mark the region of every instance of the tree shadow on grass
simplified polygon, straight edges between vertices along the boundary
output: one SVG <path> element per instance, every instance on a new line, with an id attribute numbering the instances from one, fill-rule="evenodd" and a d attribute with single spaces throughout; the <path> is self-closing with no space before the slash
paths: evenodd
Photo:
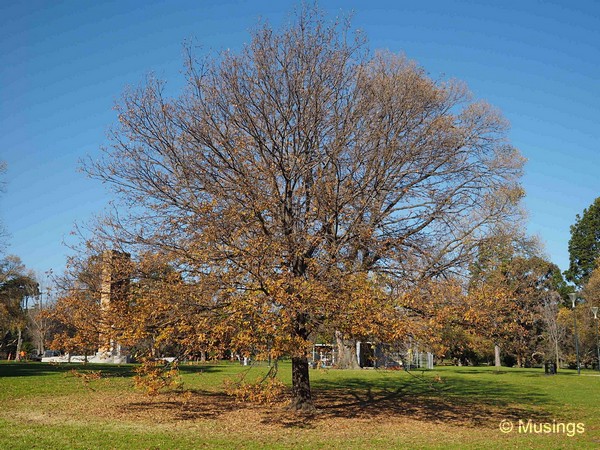
<path id="1" fill-rule="evenodd" d="M 0 364 L 0 378 L 6 377 L 15 377 L 38 376 L 52 375 L 69 372 L 73 370 L 80 371 L 101 371 L 106 377 L 133 377 L 135 373 L 136 364 L 126 364 L 122 365 L 89 363 L 55 363 L 33 362 L 10 362 Z M 179 369 L 181 373 L 200 373 L 217 371 L 222 370 L 224 366 L 214 365 L 180 365 Z"/>
<path id="2" fill-rule="evenodd" d="M 247 402 L 241 402 L 221 392 L 198 390 L 187 390 L 182 393 L 162 394 L 154 399 L 134 400 L 121 405 L 121 413 L 127 417 L 154 418 L 160 422 L 192 421 L 206 419 L 218 419 L 232 412 L 238 412 L 250 422 L 254 420 L 261 425 L 287 428 L 310 429 L 325 421 L 349 419 L 386 420 L 415 420 L 436 424 L 440 423 L 471 427 L 497 427 L 501 420 L 530 419 L 541 422 L 547 422 L 557 418 L 545 410 L 556 405 L 550 398 L 538 392 L 524 392 L 502 380 L 455 378 L 445 381 L 434 378 L 412 378 L 404 376 L 392 376 L 379 379 L 349 378 L 330 380 L 318 380 L 314 382 L 313 394 L 317 410 L 313 413 L 299 413 L 288 410 L 283 403 L 275 405 L 259 405 Z"/>
<path id="3" fill-rule="evenodd" d="M 544 368 L 505 368 L 505 367 L 498 369 L 492 368 L 476 367 L 478 368 L 468 369 L 462 368 L 453 372 L 457 375 L 475 375 L 479 376 L 483 375 L 488 376 L 503 375 L 507 375 L 518 373 L 519 376 L 539 377 L 545 375 Z M 566 374 L 565 372 L 559 371 L 559 373 Z"/>
<path id="4" fill-rule="evenodd" d="M 227 370 L 228 367 L 226 365 L 212 364 L 205 364 L 183 365 L 183 364 L 178 366 L 179 371 L 183 374 L 198 374 L 212 372 L 217 372 Z"/>
<path id="5" fill-rule="evenodd" d="M 113 376 L 130 377 L 134 375 L 134 365 L 119 365 L 97 364 L 69 363 L 52 363 L 30 362 L 14 362 L 12 363 L 0 364 L 0 378 L 7 377 L 14 377 L 41 376 L 61 374 L 67 373 L 73 370 L 82 371 L 100 371 L 109 376 Z"/>
<path id="6" fill-rule="evenodd" d="M 489 426 L 496 427 L 501 420 L 533 419 L 539 421 L 548 421 L 555 417 L 542 408 L 554 404 L 551 400 L 540 393 L 515 391 L 514 387 L 509 384 L 494 380 L 473 380 L 457 378 L 444 382 L 413 380 L 399 377 L 395 379 L 368 380 L 353 378 L 336 381 L 318 380 L 313 391 L 317 413 L 301 416 L 283 412 L 279 414 L 270 414 L 263 419 L 263 423 L 278 424 L 285 427 L 306 426 L 307 423 L 329 419 L 353 418 L 378 420 L 408 419 L 436 423 L 447 423 L 472 427 Z"/>

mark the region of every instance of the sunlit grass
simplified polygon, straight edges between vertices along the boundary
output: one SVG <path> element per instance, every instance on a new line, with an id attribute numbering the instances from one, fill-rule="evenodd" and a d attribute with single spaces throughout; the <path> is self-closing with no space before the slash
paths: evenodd
<path id="1" fill-rule="evenodd" d="M 311 380 L 318 412 L 310 417 L 286 411 L 283 403 L 269 406 L 241 403 L 223 394 L 223 379 L 245 375 L 245 381 L 253 381 L 267 371 L 266 365 L 247 367 L 229 363 L 181 366 L 184 393 L 169 392 L 150 399 L 133 388 L 133 366 L 78 365 L 0 362 L 0 448 L 22 449 L 37 448 L 280 448 L 502 448 L 510 447 L 543 448 L 600 448 L 600 417 L 597 406 L 600 395 L 600 378 L 597 373 L 584 371 L 580 377 L 573 371 L 563 371 L 555 376 L 545 376 L 541 369 L 496 369 L 489 367 L 439 367 L 431 371 L 409 373 L 389 370 L 311 370 Z M 537 423 L 583 423 L 586 432 L 569 437 L 563 433 L 518 433 L 518 424 L 530 419 Z M 72 373 L 73 369 L 80 371 L 101 371 L 101 378 L 88 382 Z M 281 361 L 278 377 L 290 384 L 290 365 Z M 510 434 L 501 433 L 498 427 L 501 420 L 510 420 L 516 428 Z"/>

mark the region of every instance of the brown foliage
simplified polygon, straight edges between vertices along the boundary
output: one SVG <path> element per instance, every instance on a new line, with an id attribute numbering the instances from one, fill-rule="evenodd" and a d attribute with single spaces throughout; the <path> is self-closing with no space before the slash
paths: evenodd
<path id="1" fill-rule="evenodd" d="M 90 295 L 90 291 L 73 291 L 58 298 L 57 302 L 48 313 L 51 318 L 59 322 L 62 326 L 62 330 L 55 334 L 50 347 L 56 349 L 62 349 L 71 354 L 78 352 L 88 355 L 94 354 L 100 345 L 100 334 L 103 328 L 99 298 Z"/>
<path id="2" fill-rule="evenodd" d="M 238 401 L 245 402 L 249 402 L 263 404 L 269 404 L 278 403 L 285 399 L 285 395 L 289 389 L 281 381 L 274 376 L 259 377 L 253 382 L 244 382 L 243 375 L 236 381 L 229 379 L 224 380 L 224 390 L 227 395 L 235 397 Z"/>
<path id="3" fill-rule="evenodd" d="M 599 268 L 594 270 L 591 274 L 583 290 L 582 295 L 586 300 L 590 306 L 600 306 L 600 265 Z"/>
<path id="4" fill-rule="evenodd" d="M 182 384 L 179 374 L 178 366 L 176 362 L 170 363 L 160 359 L 154 360 L 147 358 L 142 360 L 142 364 L 135 369 L 136 375 L 134 379 L 135 386 L 140 389 L 144 390 L 147 395 L 152 396 L 157 396 L 161 391 L 181 388 Z"/>
<path id="5" fill-rule="evenodd" d="M 397 305 L 374 275 L 383 274 L 407 292 L 430 277 L 465 269 L 479 240 L 500 222 L 519 214 L 517 204 L 523 192 L 518 184 L 523 158 L 506 140 L 507 125 L 498 112 L 483 102 L 474 102 L 462 82 L 431 80 L 420 66 L 399 55 L 369 52 L 361 36 L 352 36 L 348 22 L 327 24 L 316 9 L 304 8 L 289 27 L 277 33 L 266 24 L 253 32 L 251 42 L 239 54 L 225 53 L 218 57 L 197 62 L 189 51 L 187 90 L 178 98 L 165 98 L 164 83 L 150 79 L 144 87 L 127 91 L 118 107 L 119 121 L 105 160 L 87 166 L 88 173 L 112 185 L 123 201 L 125 214 L 108 218 L 100 230 L 100 236 L 159 254 L 185 270 L 187 279 L 198 283 L 203 294 L 195 297 L 214 337 L 202 336 L 208 341 L 229 340 L 243 351 L 253 349 L 303 355 L 310 336 L 325 324 L 353 335 L 381 334 L 383 338 L 401 338 L 405 333 L 396 325 Z M 164 301 L 147 292 L 146 296 L 159 312 L 165 303 L 179 305 L 168 293 Z M 190 308 L 174 311 L 191 333 L 199 330 L 183 318 Z M 182 332 L 181 325 L 167 322 L 164 335 Z"/>

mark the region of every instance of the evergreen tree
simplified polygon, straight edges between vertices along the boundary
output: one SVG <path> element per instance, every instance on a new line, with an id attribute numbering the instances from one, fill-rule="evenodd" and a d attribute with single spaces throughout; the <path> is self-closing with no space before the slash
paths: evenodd
<path id="1" fill-rule="evenodd" d="M 570 264 L 569 268 L 565 273 L 566 279 L 580 286 L 584 286 L 596 266 L 596 261 L 600 254 L 600 196 L 587 208 L 583 210 L 583 215 L 577 215 L 575 224 L 571 226 L 571 238 L 568 245 Z"/>

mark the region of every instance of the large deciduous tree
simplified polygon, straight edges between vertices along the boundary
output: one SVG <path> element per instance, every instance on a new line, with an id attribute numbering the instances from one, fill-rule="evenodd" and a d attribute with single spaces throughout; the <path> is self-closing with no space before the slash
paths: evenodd
<path id="1" fill-rule="evenodd" d="M 600 266 L 598 266 L 598 260 L 596 263 L 597 267 L 593 270 L 589 277 L 582 293 L 587 302 L 591 306 L 600 306 Z"/>
<path id="2" fill-rule="evenodd" d="M 500 366 L 499 355 L 500 347 L 516 356 L 519 365 L 528 364 L 531 356 L 540 346 L 545 323 L 543 308 L 556 302 L 560 297 L 560 293 L 566 289 L 564 281 L 558 267 L 544 258 L 536 239 L 529 238 L 514 231 L 505 231 L 482 242 L 477 259 L 471 267 L 471 285 L 475 286 L 484 284 L 491 288 L 501 289 L 505 293 L 504 302 L 497 302 L 498 311 L 493 307 L 487 308 L 487 312 L 494 317 L 495 326 L 486 328 L 493 332 L 488 335 L 496 345 L 496 364 Z M 485 308 L 480 308 L 484 314 Z"/>
<path id="3" fill-rule="evenodd" d="M 210 277 L 214 290 L 210 300 L 212 307 L 222 306 L 222 316 L 239 318 L 237 333 L 252 340 L 252 331 L 292 357 L 294 408 L 312 408 L 306 348 L 310 335 L 325 323 L 333 330 L 373 329 L 369 320 L 381 319 L 381 314 L 364 314 L 363 304 L 375 311 L 378 303 L 392 316 L 401 310 L 393 305 L 396 294 L 413 289 L 422 281 L 465 268 L 478 244 L 500 222 L 516 215 L 522 191 L 518 183 L 524 158 L 506 140 L 507 124 L 498 112 L 484 102 L 474 101 L 462 82 L 433 80 L 415 63 L 395 54 L 369 52 L 361 35 L 352 35 L 347 22 L 328 24 L 315 9 L 303 9 L 281 32 L 263 24 L 253 32 L 251 42 L 238 53 L 227 52 L 198 62 L 189 54 L 187 88 L 179 98 L 167 98 L 163 83 L 150 78 L 143 87 L 127 91 L 118 108 L 120 125 L 115 129 L 105 159 L 86 165 L 89 173 L 113 186 L 127 207 L 106 221 L 104 229 L 121 243 L 169 255 L 192 278 Z M 358 283 L 363 288 L 345 289 Z"/>
<path id="4" fill-rule="evenodd" d="M 577 214 L 575 223 L 571 227 L 571 237 L 568 244 L 570 265 L 568 270 L 565 273 L 566 278 L 580 287 L 584 286 L 595 268 L 597 261 L 600 256 L 600 196 L 590 206 L 584 210 L 582 215 Z"/>
<path id="5" fill-rule="evenodd" d="M 89 257 L 71 258 L 66 272 L 63 276 L 56 279 L 58 290 L 57 299 L 44 316 L 52 320 L 55 325 L 51 348 L 65 351 L 70 355 L 80 353 L 86 357 L 95 353 L 103 343 L 101 343 L 101 332 L 110 327 L 103 318 L 101 303 L 102 277 L 102 266 L 103 262 L 100 256 Z"/>

